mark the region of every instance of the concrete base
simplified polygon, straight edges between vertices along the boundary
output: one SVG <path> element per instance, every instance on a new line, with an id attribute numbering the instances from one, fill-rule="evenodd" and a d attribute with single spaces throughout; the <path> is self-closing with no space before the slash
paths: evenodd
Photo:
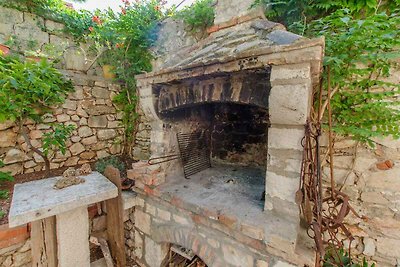
<path id="1" fill-rule="evenodd" d="M 90 267 L 90 253 L 88 244 L 89 236 L 89 227 L 87 206 L 83 206 L 74 210 L 63 213 L 56 216 L 56 225 L 58 244 L 58 251 L 59 267 L 72 267 L 76 266 L 83 267 Z"/>

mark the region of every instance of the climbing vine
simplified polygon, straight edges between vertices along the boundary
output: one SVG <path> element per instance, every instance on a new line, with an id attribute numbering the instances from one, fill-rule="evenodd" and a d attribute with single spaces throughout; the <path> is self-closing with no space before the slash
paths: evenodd
<path id="1" fill-rule="evenodd" d="M 262 4 L 268 7 L 267 16 L 273 20 L 277 20 L 286 25 L 292 30 L 310 37 L 325 36 L 326 43 L 324 63 L 325 71 L 323 75 L 325 93 L 327 88 L 327 71 L 329 66 L 331 77 L 333 131 L 339 134 L 349 136 L 357 140 L 373 145 L 375 137 L 389 136 L 399 138 L 400 117 L 399 104 L 399 84 L 391 81 L 389 77 L 397 65 L 395 59 L 400 57 L 400 52 L 398 48 L 400 43 L 400 32 L 398 28 L 400 21 L 399 15 L 400 1 L 396 0 L 382 1 L 369 0 L 355 1 L 345 1 L 341 0 L 329 1 L 291 0 L 286 3 L 278 0 L 257 0 L 256 4 Z"/>
<path id="2" fill-rule="evenodd" d="M 51 63 L 44 59 L 38 62 L 23 59 L 16 56 L 6 56 L 0 55 L 0 104 L 0 123 L 7 121 L 15 122 L 29 149 L 44 159 L 46 169 L 49 173 L 50 167 L 49 152 L 54 152 L 59 150 L 65 153 L 65 142 L 73 130 L 71 126 L 54 125 L 52 134 L 51 132 L 44 135 L 42 150 L 32 145 L 26 127 L 27 121 L 43 122 L 45 114 L 50 112 L 55 107 L 63 103 L 67 94 L 74 90 L 70 80 L 65 80 L 63 76 Z"/>

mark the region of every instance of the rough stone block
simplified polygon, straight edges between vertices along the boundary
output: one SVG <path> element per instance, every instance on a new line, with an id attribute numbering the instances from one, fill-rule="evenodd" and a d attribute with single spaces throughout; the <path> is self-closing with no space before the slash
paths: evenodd
<path id="1" fill-rule="evenodd" d="M 23 13 L 15 9 L 8 8 L 4 7 L 0 7 L 0 24 L 7 24 L 5 23 L 12 24 L 16 24 L 24 22 Z"/>
<path id="2" fill-rule="evenodd" d="M 310 111 L 312 94 L 312 90 L 311 81 L 309 83 L 288 85 L 277 85 L 273 86 L 270 93 L 269 102 L 270 120 L 271 124 L 298 125 L 305 125 L 308 115 Z"/>
<path id="3" fill-rule="evenodd" d="M 92 90 L 92 94 L 95 98 L 108 99 L 110 96 L 110 91 L 108 89 L 100 87 L 94 87 Z"/>
<path id="4" fill-rule="evenodd" d="M 225 244 L 222 244 L 222 251 L 225 259 L 227 263 L 231 264 L 232 266 L 236 266 L 240 267 L 245 266 L 253 266 L 253 260 L 254 260 L 251 255 L 245 253 L 243 250 L 233 246 Z"/>
<path id="5" fill-rule="evenodd" d="M 144 233 L 149 234 L 150 234 L 151 226 L 151 219 L 150 215 L 145 213 L 142 211 L 138 209 L 136 209 L 135 212 L 135 225 L 138 229 Z"/>
<path id="6" fill-rule="evenodd" d="M 276 149 L 286 149 L 303 150 L 301 143 L 301 141 L 305 134 L 305 131 L 303 127 L 295 128 L 278 128 L 273 125 L 272 127 L 268 129 L 268 147 Z"/>
<path id="7" fill-rule="evenodd" d="M 379 237 L 378 236 L 376 248 L 377 246 L 377 252 L 383 255 L 391 257 L 395 257 L 395 258 L 399 257 L 400 253 L 400 240 L 396 239 L 387 238 L 383 237 Z"/>
<path id="8" fill-rule="evenodd" d="M 115 130 L 111 129 L 107 129 L 103 130 L 98 130 L 97 135 L 99 140 L 108 140 L 113 138 L 117 136 L 117 134 Z"/>
<path id="9" fill-rule="evenodd" d="M 161 209 L 158 208 L 157 211 L 158 217 L 163 220 L 168 221 L 172 220 L 171 219 L 171 213 L 168 211 Z"/>
<path id="10" fill-rule="evenodd" d="M 272 66 L 270 80 L 273 85 L 274 81 L 280 80 L 299 79 L 311 79 L 311 71 L 310 64 L 306 63 L 301 63 L 303 64 L 280 65 L 276 65 Z"/>
<path id="11" fill-rule="evenodd" d="M 106 128 L 107 126 L 108 121 L 106 116 L 105 115 L 101 115 L 99 116 L 95 116 L 89 117 L 88 122 L 89 127 L 98 128 Z"/>
<path id="12" fill-rule="evenodd" d="M 267 194 L 272 197 L 276 197 L 290 202 L 295 203 L 295 194 L 298 189 L 299 180 L 298 179 L 288 178 L 284 176 L 279 175 L 270 171 L 267 171 L 266 178 L 266 194 Z"/>
<path id="13" fill-rule="evenodd" d="M 10 130 L 1 131 L 0 134 L 0 148 L 3 147 L 10 147 L 15 146 L 17 139 L 17 132 L 16 134 L 13 130 L 9 129 Z"/>
<path id="14" fill-rule="evenodd" d="M 150 238 L 146 236 L 145 239 L 145 259 L 149 267 L 157 267 L 161 266 L 168 253 L 168 244 L 162 243 L 164 244 L 159 244 L 155 242 Z"/>

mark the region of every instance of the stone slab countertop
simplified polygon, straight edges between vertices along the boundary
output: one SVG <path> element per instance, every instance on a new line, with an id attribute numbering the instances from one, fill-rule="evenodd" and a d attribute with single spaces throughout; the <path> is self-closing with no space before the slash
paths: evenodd
<path id="1" fill-rule="evenodd" d="M 9 226 L 13 227 L 66 212 L 82 206 L 86 206 L 95 203 L 116 197 L 118 194 L 118 188 L 104 176 L 97 172 L 93 172 L 88 175 L 84 176 L 85 182 L 81 184 L 75 185 L 62 189 L 55 189 L 53 188 L 57 180 L 62 178 L 62 176 L 35 181 L 15 185 L 9 216 Z"/>

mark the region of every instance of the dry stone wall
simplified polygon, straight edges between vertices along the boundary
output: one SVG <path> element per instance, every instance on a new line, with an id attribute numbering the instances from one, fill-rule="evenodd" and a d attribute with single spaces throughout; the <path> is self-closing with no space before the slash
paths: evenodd
<path id="1" fill-rule="evenodd" d="M 68 78 L 72 80 L 75 91 L 69 95 L 63 105 L 54 109 L 52 114 L 47 115 L 43 124 L 28 123 L 29 135 L 34 147 L 40 148 L 42 144 L 42 135 L 50 130 L 47 123 L 61 123 L 67 125 L 74 125 L 76 128 L 67 144 L 68 149 L 65 155 L 58 152 L 51 156 L 51 169 L 56 168 L 91 162 L 101 158 L 120 153 L 124 129 L 122 127 L 120 122 L 121 116 L 112 102 L 112 98 L 119 92 L 120 86 L 104 79 L 101 75 L 98 68 L 92 68 L 86 71 L 91 62 L 86 58 L 84 45 L 77 47 L 71 39 L 62 32 L 63 25 L 34 15 L 7 8 L 0 7 L 0 42 L 4 43 L 8 39 L 13 37 L 16 41 L 12 48 L 21 52 L 29 48 L 29 44 L 36 43 L 38 48 L 49 44 L 59 48 L 64 52 L 60 62 L 57 66 L 64 74 Z M 30 151 L 26 143 L 18 133 L 18 129 L 12 122 L 0 124 L 0 158 L 6 165 L 1 171 L 10 171 L 13 175 L 43 170 L 44 166 L 43 160 L 37 155 Z"/>
<path id="2" fill-rule="evenodd" d="M 334 175 L 339 188 L 343 187 L 342 191 L 350 196 L 351 204 L 360 215 L 368 217 L 366 221 L 351 215 L 347 217 L 347 222 L 356 239 L 352 243 L 352 253 L 361 258 L 365 257 L 369 260 L 377 262 L 379 266 L 400 266 L 400 260 L 400 140 L 381 139 L 377 141 L 376 148 L 370 148 L 355 141 L 338 137 L 335 143 L 334 168 Z M 323 171 L 324 180 L 329 184 L 329 167 L 325 160 Z"/>
<path id="3" fill-rule="evenodd" d="M 31 259 L 31 246 L 30 239 L 26 240 L 26 241 L 16 244 L 12 246 L 0 249 L 0 267 L 27 267 L 32 266 Z"/>

